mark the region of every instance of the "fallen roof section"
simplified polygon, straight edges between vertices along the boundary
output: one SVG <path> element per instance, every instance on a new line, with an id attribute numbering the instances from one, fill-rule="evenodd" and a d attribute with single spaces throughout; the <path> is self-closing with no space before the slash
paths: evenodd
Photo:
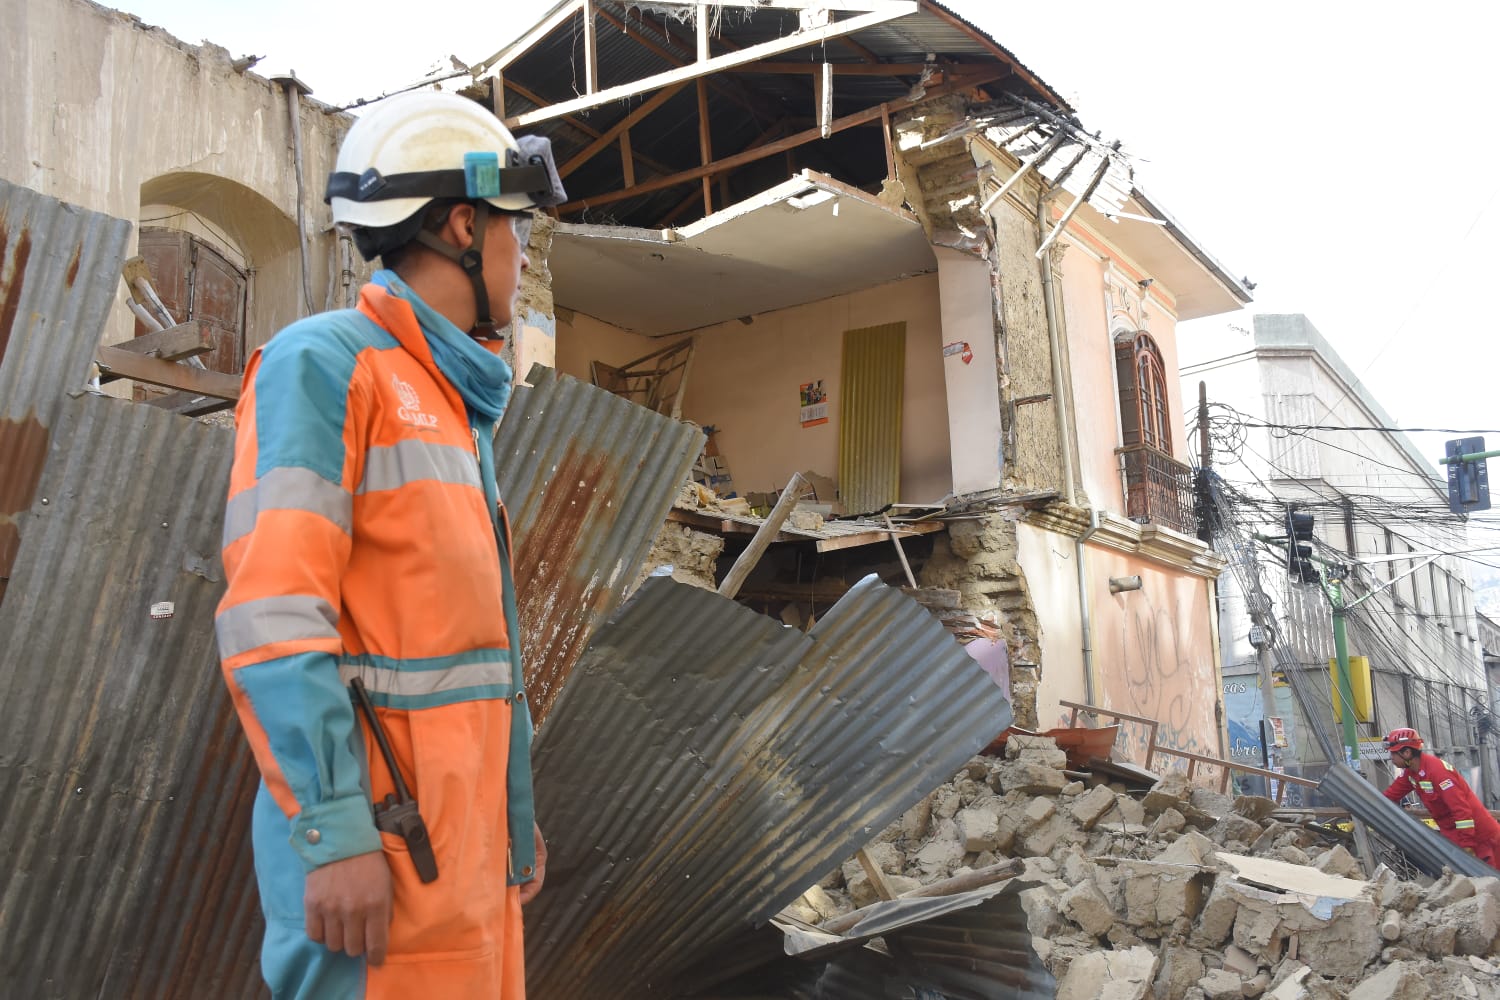
<path id="1" fill-rule="evenodd" d="M 926 610 L 870 576 L 837 603 L 807 635 L 709 592 L 653 577 L 595 637 L 539 734 L 535 752 L 537 812 L 549 834 L 549 887 L 528 910 L 528 971 L 539 995 L 622 997 L 670 993 L 671 983 L 747 929 L 768 920 L 951 774 L 1011 721 L 1003 693 Z"/>
<path id="2" fill-rule="evenodd" d="M 4 594 L 19 542 L 19 520 L 30 507 L 49 442 L 49 431 L 63 398 L 62 388 L 82 386 L 117 288 L 130 229 L 129 222 L 88 211 L 0 179 L 0 601 Z"/>
<path id="3" fill-rule="evenodd" d="M 1358 820 L 1365 822 L 1377 833 L 1400 849 L 1410 861 L 1426 874 L 1436 877 L 1446 867 L 1460 874 L 1475 877 L 1500 874 L 1406 813 L 1348 765 L 1334 764 L 1328 769 L 1317 790 L 1345 808 Z"/>
<path id="4" fill-rule="evenodd" d="M 495 451 L 500 497 L 508 502 L 516 543 L 515 573 L 524 641 L 522 659 L 534 718 L 543 719 L 596 626 L 613 611 L 635 580 L 678 490 L 706 440 L 701 429 L 655 412 L 538 364 L 528 375 L 529 386 L 518 386 L 496 432 Z"/>
<path id="5" fill-rule="evenodd" d="M 816 172 L 803 171 L 794 178 L 682 229 L 664 231 L 563 223 L 555 230 L 550 258 L 556 303 L 630 331 L 656 336 L 678 333 L 845 294 L 937 269 L 936 256 L 917 217 Z M 713 289 L 713 295 L 664 295 L 662 289 Z"/>

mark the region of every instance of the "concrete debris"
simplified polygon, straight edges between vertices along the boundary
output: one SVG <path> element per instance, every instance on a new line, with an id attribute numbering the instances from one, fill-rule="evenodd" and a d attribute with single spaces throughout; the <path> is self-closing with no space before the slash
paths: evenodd
<path id="1" fill-rule="evenodd" d="M 1085 1000 L 1255 998 L 1274 1000 L 1397 1000 L 1431 996 L 1500 999 L 1500 879 L 1446 875 L 1437 881 L 1405 882 L 1384 868 L 1365 881 L 1358 859 L 1331 832 L 1295 825 L 1269 798 L 1230 796 L 1194 786 L 1181 774 L 1166 775 L 1143 795 L 1093 776 L 1080 783 L 1063 771 L 1067 759 L 1051 738 L 1026 736 L 1009 739 L 1004 759 L 979 757 L 876 837 L 866 850 L 901 893 L 1012 858 L 1025 859 L 1020 900 L 1034 951 L 1058 981 L 1057 996 Z M 852 860 L 788 910 L 814 922 L 876 901 L 861 866 Z"/>

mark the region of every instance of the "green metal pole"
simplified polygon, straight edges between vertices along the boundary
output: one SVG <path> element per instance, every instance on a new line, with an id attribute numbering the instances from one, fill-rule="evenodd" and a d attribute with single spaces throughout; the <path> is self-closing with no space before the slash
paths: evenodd
<path id="1" fill-rule="evenodd" d="M 1359 769 L 1359 748 L 1354 709 L 1354 703 L 1348 653 L 1344 602 L 1342 598 L 1342 581 L 1335 579 L 1330 582 L 1334 638 L 1337 667 L 1337 690 L 1347 762 L 1352 768 Z"/>

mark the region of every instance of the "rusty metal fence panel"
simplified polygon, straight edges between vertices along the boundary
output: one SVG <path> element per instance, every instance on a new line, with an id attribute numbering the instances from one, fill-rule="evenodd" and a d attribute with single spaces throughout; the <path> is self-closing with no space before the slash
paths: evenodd
<path id="1" fill-rule="evenodd" d="M 616 607 L 640 569 L 680 487 L 705 441 L 698 427 L 665 417 L 573 378 L 536 365 L 528 377 L 531 387 L 518 387 L 498 429 L 495 445 L 499 496 L 508 503 L 516 542 L 516 584 L 524 638 L 523 661 L 532 710 L 538 720 L 544 718 L 594 629 Z"/>
<path id="2" fill-rule="evenodd" d="M 218 549 L 231 452 L 229 431 L 127 401 L 86 395 L 63 403 L 35 500 L 23 519 L 21 544 L 9 593 L 0 610 L 0 697 L 9 721 L 0 734 L 0 840 L 8 860 L 0 899 L 0 976 L 10 994 L 34 998 L 260 996 L 256 954 L 261 932 L 248 847 L 249 809 L 257 777 L 219 673 L 212 620 L 224 584 Z"/>
<path id="3" fill-rule="evenodd" d="M 82 386 L 117 286 L 130 228 L 129 222 L 81 209 L 0 179 L 0 601 L 4 594 L 19 542 L 18 517 L 30 507 L 63 388 Z"/>
<path id="4" fill-rule="evenodd" d="M 929 613 L 872 577 L 857 585 L 806 635 L 706 591 L 653 578 L 595 635 L 538 738 L 536 753 L 537 812 L 550 844 L 548 888 L 528 910 L 528 970 L 539 996 L 668 996 L 673 982 L 752 925 L 764 922 L 851 855 L 1011 723 L 1004 695 Z"/>

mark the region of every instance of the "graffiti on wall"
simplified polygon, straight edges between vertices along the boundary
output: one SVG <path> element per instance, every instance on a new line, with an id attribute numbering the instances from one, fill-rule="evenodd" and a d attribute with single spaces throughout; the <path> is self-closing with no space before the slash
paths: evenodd
<path id="1" fill-rule="evenodd" d="M 1102 706 L 1157 720 L 1159 727 L 1155 739 L 1161 745 L 1208 756 L 1220 756 L 1215 710 L 1219 700 L 1211 647 L 1200 594 L 1179 594 L 1164 602 L 1148 588 L 1115 598 L 1102 608 L 1096 633 L 1096 665 Z M 1136 761 L 1144 760 L 1150 730 L 1140 725 L 1122 725 L 1120 753 Z M 1108 608 L 1117 609 L 1117 616 L 1108 614 Z"/>

